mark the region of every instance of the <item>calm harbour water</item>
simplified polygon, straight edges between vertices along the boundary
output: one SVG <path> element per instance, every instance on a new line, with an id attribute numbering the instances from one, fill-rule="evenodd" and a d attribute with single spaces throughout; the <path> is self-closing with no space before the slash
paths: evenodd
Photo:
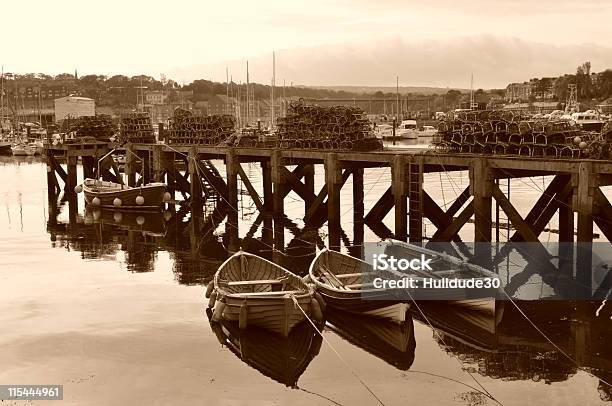
<path id="1" fill-rule="evenodd" d="M 370 324 L 350 315 L 330 315 L 322 344 L 306 325 L 287 342 L 257 332 L 233 340 L 237 348 L 222 346 L 206 315 L 205 285 L 226 256 L 223 217 L 207 217 L 200 225 L 199 239 L 189 239 L 192 226 L 190 213 L 116 217 L 111 213 L 86 213 L 82 199 L 72 223 L 67 202 L 56 208 L 47 203 L 46 165 L 36 158 L 0 157 L 0 366 L 0 384 L 64 384 L 64 404 L 85 405 L 118 404 L 176 405 L 183 404 L 245 405 L 379 404 L 370 390 L 386 405 L 413 404 L 470 405 L 497 404 L 481 392 L 488 391 L 500 404 L 598 405 L 612 398 L 612 391 L 601 380 L 612 382 L 611 313 L 610 304 L 583 302 L 522 303 L 521 308 L 574 362 L 563 356 L 507 303 L 497 324 L 494 318 L 432 305 L 423 310 L 435 327 L 434 331 L 419 313 L 405 326 Z M 304 212 L 304 203 L 291 193 L 284 204 L 293 230 L 287 230 L 285 240 L 297 258 L 286 265 L 300 273 L 311 259 L 303 244 L 327 240 L 327 228 L 312 230 L 293 240 Z M 426 175 L 426 189 L 441 206 L 448 205 L 468 184 L 466 173 Z M 550 179 L 534 178 L 512 182 L 513 203 L 527 210 Z M 389 168 L 368 170 L 364 179 L 366 212 L 389 186 Z M 257 216 L 255 206 L 243 195 L 240 207 L 240 238 L 245 236 Z M 343 227 L 348 239 L 352 238 L 352 208 L 350 179 L 343 190 Z M 544 292 L 550 288 L 535 274 L 527 283 Z M 261 176 L 259 166 L 243 164 L 247 173 L 257 182 Z M 266 254 L 259 227 L 250 242 Z M 378 241 L 378 237 L 366 228 L 365 241 Z M 319 190 L 323 180 L 317 173 L 316 185 Z M 296 349 L 294 344 L 303 341 L 310 344 Z M 392 230 L 392 215 L 385 220 Z M 555 239 L 553 233 L 542 238 Z"/>

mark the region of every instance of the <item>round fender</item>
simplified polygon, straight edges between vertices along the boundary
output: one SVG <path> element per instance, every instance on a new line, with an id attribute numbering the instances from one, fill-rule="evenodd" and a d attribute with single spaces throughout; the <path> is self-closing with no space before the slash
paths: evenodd
<path id="1" fill-rule="evenodd" d="M 218 292 L 214 291 L 210 293 L 209 299 L 208 308 L 212 308 L 216 305 L 215 304 L 217 297 L 217 293 Z"/>
<path id="2" fill-rule="evenodd" d="M 212 291 L 213 293 L 214 285 L 214 281 L 210 281 L 210 282 L 207 286 L 206 292 L 205 295 L 206 298 L 210 298 Z"/>
<path id="3" fill-rule="evenodd" d="M 246 329 L 248 324 L 248 308 L 245 300 L 242 305 L 240 309 L 239 318 L 239 328 L 242 330 Z"/>
<path id="4" fill-rule="evenodd" d="M 216 305 L 214 310 L 213 315 L 211 320 L 214 322 L 219 322 L 221 319 L 226 305 L 224 302 L 220 301 Z M 212 299 L 212 294 L 211 297 Z"/>
<path id="5" fill-rule="evenodd" d="M 317 301 L 319 305 L 321 310 L 324 312 L 326 311 L 326 303 L 322 296 L 317 292 L 314 292 L 314 297 Z"/>
<path id="6" fill-rule="evenodd" d="M 311 310 L 311 315 L 314 320 L 320 323 L 323 321 L 323 313 L 321 308 L 317 300 L 313 297 L 310 304 Z"/>

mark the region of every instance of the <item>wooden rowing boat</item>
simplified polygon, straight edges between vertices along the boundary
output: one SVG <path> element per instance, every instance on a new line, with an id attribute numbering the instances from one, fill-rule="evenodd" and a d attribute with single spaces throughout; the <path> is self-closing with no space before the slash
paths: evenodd
<path id="1" fill-rule="evenodd" d="M 414 361 L 416 344 L 414 334 L 413 318 L 408 314 L 403 322 L 397 323 L 387 319 L 366 316 L 330 308 L 326 312 L 327 327 L 341 337 L 400 370 L 408 370 Z"/>
<path id="2" fill-rule="evenodd" d="M 241 328 L 245 328 L 252 325 L 267 329 L 287 337 L 293 327 L 305 319 L 304 313 L 308 316 L 318 320 L 322 319 L 320 306 L 314 297 L 314 291 L 296 275 L 276 264 L 253 254 L 240 251 L 229 258 L 221 265 L 215 275 L 211 287 L 209 307 L 215 307 L 213 319 L 218 321 L 222 318 L 232 321 L 238 321 Z"/>
<path id="3" fill-rule="evenodd" d="M 315 286 L 315 290 L 321 295 L 327 306 L 346 311 L 394 320 L 400 322 L 405 321 L 405 317 L 408 306 L 406 300 L 401 299 L 401 289 L 378 289 L 373 287 L 372 280 L 374 276 L 394 278 L 393 274 L 382 271 L 374 271 L 372 265 L 357 258 L 324 248 L 318 254 L 310 265 L 308 278 Z"/>
<path id="4" fill-rule="evenodd" d="M 292 330 L 286 338 L 267 330 L 251 326 L 245 329 L 240 329 L 238 323 L 225 320 L 219 322 L 210 321 L 211 328 L 222 345 L 226 347 L 241 360 L 265 375 L 292 388 L 296 387 L 299 379 L 315 356 L 319 353 L 322 342 L 322 337 L 308 321 L 303 321 Z M 209 308 L 207 313 L 211 320 L 212 314 Z"/>
<path id="5" fill-rule="evenodd" d="M 132 187 L 117 183 L 86 178 L 82 185 L 78 186 L 75 190 L 84 192 L 86 203 L 94 206 L 138 210 L 159 210 L 165 200 L 168 200 L 170 194 L 166 194 L 166 186 L 162 183 L 153 183 L 139 187 Z"/>
<path id="6" fill-rule="evenodd" d="M 487 280 L 499 279 L 498 275 L 482 267 L 475 265 L 456 257 L 416 245 L 396 240 L 387 240 L 385 246 L 385 254 L 407 259 L 421 258 L 421 254 L 432 260 L 429 264 L 432 270 L 411 270 L 398 272 L 401 276 L 414 278 L 419 288 L 409 289 L 410 297 L 416 300 L 441 300 L 473 310 L 482 311 L 491 314 L 495 313 L 497 296 L 500 292 L 499 288 L 465 288 L 461 287 L 451 288 L 427 288 L 422 284 L 425 279 L 439 280 L 446 279 L 462 279 Z"/>

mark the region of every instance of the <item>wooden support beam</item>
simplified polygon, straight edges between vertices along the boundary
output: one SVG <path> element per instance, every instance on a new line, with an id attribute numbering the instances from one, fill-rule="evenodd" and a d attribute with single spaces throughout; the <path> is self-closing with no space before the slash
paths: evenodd
<path id="1" fill-rule="evenodd" d="M 327 205 L 328 213 L 328 224 L 329 246 L 331 250 L 339 250 L 341 242 L 341 228 L 340 195 L 342 184 L 342 171 L 336 153 L 328 153 L 325 157 L 325 172 L 328 195 Z"/>
<path id="2" fill-rule="evenodd" d="M 237 162 L 237 167 L 238 173 L 249 194 L 260 213 L 264 212 L 264 206 L 262 201 L 259 195 L 256 190 L 253 186 L 241 165 Z"/>
<path id="3" fill-rule="evenodd" d="M 356 257 L 363 259 L 364 255 L 364 214 L 365 210 L 364 203 L 364 168 L 353 168 L 353 180 L 352 184 L 353 190 L 353 246 L 355 247 L 354 252 L 360 253 Z"/>
<path id="4" fill-rule="evenodd" d="M 492 203 L 491 199 L 492 197 L 493 179 L 487 166 L 486 158 L 479 158 L 474 160 L 470 169 L 470 190 L 471 194 L 474 198 L 473 202 L 475 219 L 475 242 L 492 242 L 492 217 L 491 213 Z"/>
<path id="5" fill-rule="evenodd" d="M 394 205 L 394 201 L 393 192 L 390 186 L 383 194 L 379 200 L 375 204 L 365 217 L 364 221 L 368 224 L 374 224 L 383 220 L 383 219 L 389 212 Z"/>
<path id="6" fill-rule="evenodd" d="M 48 200 L 50 207 L 51 205 L 55 206 L 57 199 L 57 195 L 60 189 L 58 183 L 52 161 L 54 159 L 52 155 L 48 151 L 46 158 L 47 182 Z"/>
<path id="7" fill-rule="evenodd" d="M 306 203 L 306 207 L 317 198 L 315 194 L 309 190 L 309 187 L 303 184 L 295 174 L 287 169 L 288 168 L 283 167 L 283 173 L 288 184 L 291 188 L 297 194 Z"/>
<path id="8" fill-rule="evenodd" d="M 611 243 L 612 241 L 612 205 L 603 193 L 598 187 L 595 191 L 595 207 L 594 209 L 595 213 L 594 220 L 602 232 Z"/>
<path id="9" fill-rule="evenodd" d="M 263 211 L 264 215 L 262 233 L 262 239 L 265 245 L 272 247 L 274 242 L 273 239 L 273 189 L 271 169 L 270 161 L 261 161 L 262 172 L 263 194 Z"/>
<path id="10" fill-rule="evenodd" d="M 538 239 L 538 235 L 533 231 L 530 225 L 525 222 L 519 213 L 508 199 L 495 183 L 493 186 L 493 196 L 507 216 L 510 221 L 520 234 L 524 241 L 531 243 L 528 246 L 524 245 L 519 245 L 518 247 L 525 256 L 528 261 L 533 262 L 533 258 L 542 267 L 553 267 L 549 262 L 550 254 Z"/>
<path id="11" fill-rule="evenodd" d="M 68 180 L 68 176 L 66 172 L 56 159 L 53 156 L 51 161 L 54 169 L 59 176 L 65 184 Z"/>
<path id="12" fill-rule="evenodd" d="M 83 156 L 82 158 L 83 174 L 83 178 L 94 178 L 95 176 L 95 160 L 93 156 Z"/>
<path id="13" fill-rule="evenodd" d="M 238 174 L 241 169 L 240 165 L 233 148 L 227 150 L 225 161 L 227 177 L 228 201 L 228 219 L 226 223 L 226 232 L 229 238 L 228 248 L 231 253 L 238 251 L 240 249 L 238 223 Z M 243 181 L 246 176 L 245 174 Z"/>
<path id="14" fill-rule="evenodd" d="M 578 214 L 577 227 L 577 235 L 576 278 L 579 286 L 583 287 L 581 298 L 585 299 L 590 298 L 591 293 L 590 289 L 592 281 L 592 259 L 593 225 L 593 213 L 595 189 L 597 189 L 597 175 L 592 173 L 592 164 L 589 162 L 580 162 L 578 172 L 578 174 L 573 175 L 577 186 L 576 193 L 574 194 L 573 205 Z"/>
<path id="15" fill-rule="evenodd" d="M 143 180 L 142 179 L 143 184 L 147 184 L 151 183 L 151 154 L 149 149 L 144 156 L 141 156 L 142 162 L 142 169 L 141 173 Z"/>
<path id="16" fill-rule="evenodd" d="M 303 173 L 305 189 L 308 193 L 306 195 L 311 197 L 304 199 L 305 207 L 305 212 L 307 211 L 309 206 L 313 203 L 316 198 L 315 191 L 315 164 L 306 164 L 308 165 L 303 165 L 304 169 L 304 175 Z"/>
<path id="17" fill-rule="evenodd" d="M 499 188 L 497 185 L 493 185 L 492 195 L 499 204 L 512 224 L 521 235 L 524 241 L 529 242 L 539 242 L 538 236 L 536 234 L 521 216 L 519 212 L 516 210 L 512 204 Z"/>
<path id="18" fill-rule="evenodd" d="M 441 242 L 448 242 L 452 240 L 467 221 L 469 221 L 474 213 L 474 204 L 472 200 L 457 217 L 453 219 L 452 223 L 447 227 L 443 229 L 438 229 L 431 238 L 430 241 Z"/>
<path id="19" fill-rule="evenodd" d="M 163 145 L 153 145 L 152 150 L 151 156 L 151 160 L 152 174 L 153 182 L 164 182 L 164 177 L 165 171 L 163 163 Z"/>
<path id="20" fill-rule="evenodd" d="M 71 156 L 67 158 L 67 181 L 64 189 L 65 193 L 73 194 L 75 193 L 74 189 L 77 183 L 77 156 Z"/>
<path id="21" fill-rule="evenodd" d="M 202 189 L 201 178 L 199 173 L 197 164 L 198 156 L 197 147 L 190 147 L 188 154 L 188 168 L 190 188 L 190 198 L 193 211 L 201 211 L 202 207 Z"/>
<path id="22" fill-rule="evenodd" d="M 328 194 L 328 188 L 327 184 L 325 184 L 308 210 L 304 218 L 304 222 L 309 225 L 312 226 L 322 225 L 325 221 L 327 209 L 327 202 L 323 203 Z M 348 179 L 352 173 L 353 169 L 348 168 L 341 172 L 341 180 L 339 185 L 341 188 Z"/>
<path id="23" fill-rule="evenodd" d="M 274 246 L 273 258 L 280 259 L 281 255 L 285 248 L 284 244 L 285 242 L 284 234 L 285 230 L 284 221 L 284 207 L 285 187 L 284 166 L 280 150 L 274 150 L 271 155 L 270 163 L 273 192 Z"/>
<path id="24" fill-rule="evenodd" d="M 408 211 L 407 199 L 408 189 L 407 181 L 408 175 L 406 166 L 406 162 L 403 155 L 395 155 L 391 166 L 392 182 L 392 186 L 395 211 L 394 215 L 395 231 L 395 238 L 401 241 L 407 241 L 408 233 L 408 223 L 407 219 Z"/>
<path id="25" fill-rule="evenodd" d="M 411 243 L 421 243 L 423 240 L 423 219 L 424 215 L 423 198 L 423 185 L 424 181 L 423 174 L 424 166 L 422 160 L 418 157 L 414 157 L 412 161 L 408 165 L 407 181 L 408 191 L 409 210 L 408 214 L 409 218 L 409 238 Z"/>

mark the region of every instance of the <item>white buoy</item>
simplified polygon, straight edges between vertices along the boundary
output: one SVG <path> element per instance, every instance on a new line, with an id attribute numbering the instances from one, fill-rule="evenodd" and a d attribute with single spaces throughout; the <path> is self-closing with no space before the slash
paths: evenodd
<path id="1" fill-rule="evenodd" d="M 115 222 L 120 223 L 122 220 L 122 213 L 120 212 L 116 212 L 113 214 L 113 218 Z"/>
<path id="2" fill-rule="evenodd" d="M 74 189 L 75 193 L 81 193 L 83 190 L 82 185 L 76 185 Z"/>
<path id="3" fill-rule="evenodd" d="M 166 202 L 170 201 L 172 197 L 170 193 L 169 192 L 165 192 L 163 196 L 163 201 Z"/>
<path id="4" fill-rule="evenodd" d="M 143 205 L 145 201 L 143 196 L 141 195 L 140 195 L 136 197 L 135 201 L 137 205 Z"/>
<path id="5" fill-rule="evenodd" d="M 122 202 L 120 198 L 115 198 L 113 201 L 113 205 L 116 207 L 120 207 L 122 204 Z"/>
<path id="6" fill-rule="evenodd" d="M 99 204 L 101 203 L 99 198 L 98 197 L 94 197 L 92 200 L 92 205 L 97 206 L 101 205 Z"/>
<path id="7" fill-rule="evenodd" d="M 145 223 L 145 218 L 142 216 L 138 216 L 136 219 L 137 224 L 141 226 Z"/>
<path id="8" fill-rule="evenodd" d="M 583 141 L 579 143 L 579 148 L 583 150 L 587 147 L 587 143 L 584 141 Z"/>
<path id="9" fill-rule="evenodd" d="M 582 141 L 580 137 L 578 136 L 576 136 L 573 141 L 574 141 L 574 143 L 578 145 Z"/>

